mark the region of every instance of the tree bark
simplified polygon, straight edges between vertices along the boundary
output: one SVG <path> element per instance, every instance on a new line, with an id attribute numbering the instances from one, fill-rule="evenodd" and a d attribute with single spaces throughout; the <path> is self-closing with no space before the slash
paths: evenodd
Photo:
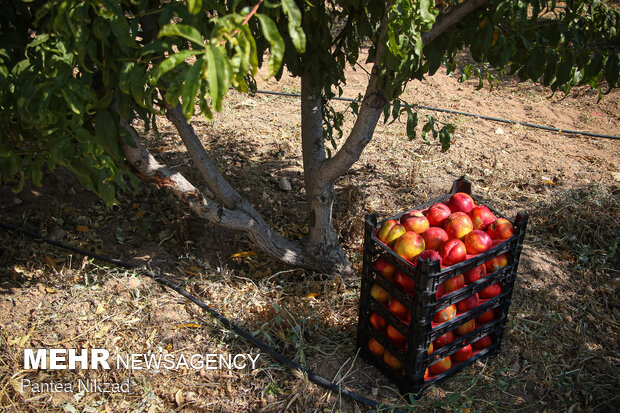
<path id="1" fill-rule="evenodd" d="M 246 201 L 235 204 L 243 208 L 229 209 L 215 199 L 215 194 L 209 190 L 203 193 L 187 180 L 182 174 L 171 170 L 158 162 L 141 143 L 133 128 L 121 118 L 120 126 L 129 132 L 136 146 L 132 147 L 121 141 L 122 148 L 126 158 L 141 177 L 160 187 L 168 188 L 178 197 L 180 201 L 194 211 L 198 216 L 218 225 L 230 229 L 243 231 L 260 249 L 281 262 L 294 266 L 314 270 L 329 272 L 329 268 L 321 262 L 320 257 L 309 256 L 302 248 L 301 244 L 284 239 L 277 234 L 266 224 L 262 218 L 257 219 L 252 215 L 259 215 Z M 193 129 L 189 128 L 182 128 L 184 134 Z M 205 152 L 202 159 L 207 163 L 208 157 Z M 186 137 L 189 141 L 198 138 L 194 136 Z M 244 209 L 250 209 L 255 212 L 251 214 Z M 203 165 L 203 169 L 209 169 Z"/>
<path id="2" fill-rule="evenodd" d="M 301 90 L 302 144 L 305 188 L 309 212 L 309 233 L 305 240 L 305 249 L 307 254 L 319 258 L 338 272 L 351 273 L 352 268 L 341 246 L 333 226 L 332 213 L 334 198 L 334 180 L 325 180 L 320 178 L 319 167 L 326 157 L 324 143 L 322 123 L 322 101 L 320 88 L 311 84 L 309 73 L 303 73 L 301 80 L 302 86 Z"/>

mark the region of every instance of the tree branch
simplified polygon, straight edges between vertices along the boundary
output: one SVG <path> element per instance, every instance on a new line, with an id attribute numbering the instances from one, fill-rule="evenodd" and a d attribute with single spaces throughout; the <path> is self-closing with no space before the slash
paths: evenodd
<path id="1" fill-rule="evenodd" d="M 135 132 L 125 120 L 121 119 L 120 126 L 129 132 L 136 147 L 130 146 L 123 142 L 120 142 L 126 158 L 137 171 L 140 176 L 160 187 L 165 187 L 173 191 L 180 201 L 188 206 L 200 217 L 229 229 L 243 231 L 259 248 L 275 258 L 287 264 L 299 267 L 314 269 L 318 267 L 316 261 L 308 258 L 304 253 L 300 244 L 284 239 L 271 230 L 262 219 L 257 220 L 245 211 L 228 209 L 219 203 L 209 198 L 214 195 L 207 190 L 207 197 L 186 179 L 182 174 L 171 170 L 158 162 L 141 143 L 139 138 Z"/>
<path id="2" fill-rule="evenodd" d="M 426 45 L 431 42 L 437 37 L 462 20 L 463 18 L 483 5 L 489 2 L 489 0 L 469 0 L 460 4 L 438 19 L 430 30 L 422 35 L 423 44 Z"/>
<path id="3" fill-rule="evenodd" d="M 340 176 L 345 174 L 359 158 L 362 152 L 372 137 L 383 108 L 387 102 L 384 91 L 384 87 L 380 83 L 380 75 L 382 68 L 381 61 L 385 50 L 384 39 L 387 33 L 387 15 L 381 23 L 381 29 L 371 76 L 355 123 L 344 144 L 333 157 L 322 161 L 316 179 L 325 182 L 332 182 Z M 392 2 L 388 1 L 386 5 L 386 14 Z"/>
<path id="4" fill-rule="evenodd" d="M 330 182 L 345 174 L 358 159 L 365 148 L 372 138 L 377 123 L 381 115 L 384 106 L 387 102 L 385 95 L 384 86 L 380 83 L 381 61 L 384 51 L 384 42 L 380 40 L 377 45 L 375 61 L 359 114 L 351 131 L 344 144 L 333 157 L 323 161 L 320 166 L 320 176 L 316 178 Z M 468 0 L 451 10 L 434 24 L 430 31 L 421 35 L 425 45 L 447 30 L 466 16 L 490 0 Z M 379 38 L 383 39 L 387 30 L 386 17 L 382 23 L 381 33 Z M 389 1 L 385 9 L 389 10 Z"/>
<path id="5" fill-rule="evenodd" d="M 226 180 L 215 165 L 211 160 L 191 125 L 184 116 L 180 104 L 173 108 L 167 108 L 165 112 L 166 117 L 173 123 L 185 145 L 196 168 L 198 169 L 210 190 L 212 191 L 216 199 L 223 203 L 227 208 L 243 210 L 253 217 L 258 217 L 259 215 L 254 209 Z"/>
<path id="6" fill-rule="evenodd" d="M 310 76 L 308 72 L 304 72 L 301 77 L 301 109 L 302 129 L 301 127 L 303 161 L 304 179 L 306 194 L 312 194 L 313 181 L 320 164 L 325 158 L 325 153 L 322 123 L 322 101 L 320 87 L 312 86 Z"/>

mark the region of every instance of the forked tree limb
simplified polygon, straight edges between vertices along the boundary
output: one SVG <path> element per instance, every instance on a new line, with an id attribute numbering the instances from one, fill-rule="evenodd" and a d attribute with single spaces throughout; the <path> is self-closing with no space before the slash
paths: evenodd
<path id="1" fill-rule="evenodd" d="M 380 74 L 382 70 L 381 60 L 385 49 L 384 42 L 379 40 L 375 60 L 367 88 L 355 123 L 344 144 L 333 157 L 326 159 L 321 163 L 319 179 L 332 182 L 346 173 L 359 158 L 365 148 L 372 138 L 376 125 L 387 102 L 385 95 L 385 87 L 382 83 Z M 425 45 L 453 26 L 469 14 L 488 2 L 490 0 L 468 0 L 453 9 L 437 20 L 429 32 L 423 34 L 422 38 Z M 383 39 L 387 31 L 386 18 L 382 23 L 381 33 L 379 39 Z M 390 9 L 387 3 L 386 10 Z"/>
<path id="2" fill-rule="evenodd" d="M 422 40 L 425 46 L 426 45 L 431 42 L 437 37 L 448 30 L 472 12 L 489 2 L 489 0 L 468 0 L 451 9 L 444 15 L 437 19 L 431 30 L 422 34 Z"/>
<path id="3" fill-rule="evenodd" d="M 305 255 L 300 244 L 284 239 L 274 232 L 262 219 L 258 220 L 243 210 L 235 209 L 230 209 L 213 199 L 216 196 L 207 189 L 206 195 L 199 190 L 180 173 L 171 170 L 157 161 L 142 144 L 134 129 L 125 121 L 121 119 L 120 126 L 128 131 L 136 147 L 120 142 L 126 158 L 142 177 L 160 187 L 165 187 L 169 189 L 185 204 L 200 217 L 229 229 L 242 231 L 262 250 L 273 257 L 289 265 L 317 270 L 317 261 Z"/>

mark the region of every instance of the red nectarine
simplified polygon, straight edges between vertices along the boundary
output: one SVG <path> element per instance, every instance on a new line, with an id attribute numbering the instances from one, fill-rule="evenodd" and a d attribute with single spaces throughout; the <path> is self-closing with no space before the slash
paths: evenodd
<path id="1" fill-rule="evenodd" d="M 389 339 L 396 345 L 400 347 L 404 347 L 404 346 L 407 342 L 407 341 L 406 337 L 402 334 L 394 327 L 390 324 L 389 323 L 386 329 L 386 334 Z"/>
<path id="2" fill-rule="evenodd" d="M 397 317 L 403 321 L 407 322 L 410 318 L 410 312 L 408 308 L 403 304 L 395 298 L 391 298 L 389 302 L 389 311 L 393 313 Z"/>
<path id="3" fill-rule="evenodd" d="M 504 240 L 509 238 L 513 236 L 514 231 L 513 226 L 511 222 L 504 218 L 499 218 L 489 225 L 487 229 L 487 233 L 495 240 Z"/>
<path id="4" fill-rule="evenodd" d="M 499 283 L 495 283 L 487 287 L 479 292 L 480 297 L 486 299 L 494 297 L 500 294 L 501 292 L 501 287 Z"/>
<path id="5" fill-rule="evenodd" d="M 472 343 L 472 347 L 478 349 L 486 348 L 487 347 L 492 344 L 492 340 L 490 336 L 488 335 L 487 335 Z"/>
<path id="6" fill-rule="evenodd" d="M 475 282 L 480 279 L 485 277 L 486 275 L 486 268 L 484 264 L 481 264 L 465 272 L 464 275 L 466 284 L 470 284 Z"/>
<path id="7" fill-rule="evenodd" d="M 452 213 L 450 209 L 447 205 L 441 203 L 437 203 L 430 207 L 426 215 L 427 218 L 431 227 L 443 227 L 445 221 Z"/>
<path id="8" fill-rule="evenodd" d="M 389 300 L 391 296 L 390 295 L 386 290 L 379 285 L 377 284 L 373 284 L 370 291 L 370 295 L 378 302 L 381 304 L 386 305 Z"/>
<path id="9" fill-rule="evenodd" d="M 421 234 L 425 242 L 425 246 L 426 250 L 433 250 L 438 251 L 442 244 L 450 239 L 444 229 L 437 227 L 429 227 L 425 232 Z"/>
<path id="10" fill-rule="evenodd" d="M 471 295 L 460 301 L 456 304 L 458 311 L 463 312 L 469 311 L 470 310 L 478 306 L 479 302 L 479 297 L 478 293 L 473 293 L 475 294 Z"/>
<path id="11" fill-rule="evenodd" d="M 425 249 L 424 240 L 421 236 L 416 233 L 412 231 L 407 231 L 394 243 L 394 251 L 400 256 L 406 260 L 411 262 Z"/>
<path id="12" fill-rule="evenodd" d="M 400 221 L 403 226 L 409 231 L 413 231 L 417 233 L 417 234 L 421 234 L 426 231 L 429 227 L 429 222 L 427 218 L 419 210 L 413 210 L 406 213 L 401 217 Z"/>
<path id="13" fill-rule="evenodd" d="M 460 212 L 468 213 L 474 208 L 475 204 L 474 200 L 469 194 L 461 192 L 457 192 L 451 196 L 449 202 L 449 206 L 452 211 L 455 212 L 459 211 Z"/>
<path id="14" fill-rule="evenodd" d="M 376 356 L 379 357 L 383 357 L 384 351 L 385 353 L 385 348 L 375 339 L 374 338 L 370 338 L 368 345 L 369 350 Z"/>
<path id="15" fill-rule="evenodd" d="M 476 326 L 474 318 L 460 325 L 455 329 L 455 333 L 460 336 L 463 336 L 475 330 Z"/>
<path id="16" fill-rule="evenodd" d="M 437 323 L 442 323 L 453 319 L 456 315 L 456 306 L 453 304 L 439 311 L 434 314 L 433 321 Z"/>
<path id="17" fill-rule="evenodd" d="M 472 347 L 471 345 L 467 345 L 460 349 L 456 352 L 452 354 L 451 358 L 456 362 L 462 362 L 467 360 L 471 357 L 473 352 Z"/>
<path id="18" fill-rule="evenodd" d="M 465 245 L 461 240 L 455 239 L 451 239 L 443 244 L 440 249 L 439 253 L 442 259 L 443 264 L 447 266 L 453 265 L 466 260 L 467 251 Z"/>
<path id="19" fill-rule="evenodd" d="M 457 290 L 463 287 L 464 285 L 464 278 L 463 274 L 459 274 L 455 276 L 454 277 L 447 280 L 443 283 L 444 291 L 446 294 Z"/>
<path id="20" fill-rule="evenodd" d="M 376 312 L 372 312 L 369 317 L 370 323 L 372 324 L 374 328 L 380 331 L 384 331 L 386 327 L 387 324 L 384 318 L 383 318 L 378 314 Z"/>
<path id="21" fill-rule="evenodd" d="M 385 351 L 383 357 L 384 362 L 391 368 L 396 371 L 401 371 L 403 367 L 403 366 L 402 362 L 388 351 Z"/>
<path id="22" fill-rule="evenodd" d="M 451 331 L 448 332 L 440 336 L 432 342 L 433 346 L 435 350 L 439 349 L 451 343 L 454 339 L 454 333 Z"/>
<path id="23" fill-rule="evenodd" d="M 449 356 L 440 360 L 429 366 L 430 373 L 433 375 L 438 375 L 443 373 L 447 371 L 451 368 L 452 364 Z"/>
<path id="24" fill-rule="evenodd" d="M 466 213 L 462 212 L 456 212 L 448 217 L 444 225 L 444 228 L 449 237 L 451 238 L 463 239 L 467 234 L 473 230 L 473 224 L 470 218 Z"/>
<path id="25" fill-rule="evenodd" d="M 484 252 L 491 248 L 492 244 L 492 239 L 486 232 L 479 230 L 474 229 L 470 232 L 464 237 L 464 243 L 466 247 L 467 253 L 474 255 Z"/>
<path id="26" fill-rule="evenodd" d="M 413 295 L 415 286 L 414 280 L 409 277 L 405 274 L 400 271 L 396 271 L 395 281 L 402 291 L 410 295 Z"/>
<path id="27" fill-rule="evenodd" d="M 482 230 L 486 230 L 491 223 L 496 220 L 495 216 L 486 206 L 482 205 L 477 205 L 470 211 L 469 215 L 473 223 L 474 229 Z"/>

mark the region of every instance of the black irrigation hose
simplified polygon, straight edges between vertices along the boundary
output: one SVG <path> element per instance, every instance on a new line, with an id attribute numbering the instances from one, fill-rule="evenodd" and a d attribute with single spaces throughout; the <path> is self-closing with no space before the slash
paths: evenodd
<path id="1" fill-rule="evenodd" d="M 305 368 L 296 362 L 279 353 L 267 344 L 253 336 L 252 334 L 233 323 L 225 317 L 202 301 L 189 293 L 167 278 L 159 276 L 149 270 L 145 270 L 146 275 L 155 281 L 170 288 L 205 310 L 222 323 L 226 329 L 231 330 L 268 354 L 278 362 L 303 373 L 313 382 L 372 408 L 379 412 L 402 412 L 402 411 L 367 398 L 352 391 L 346 389 L 318 375 L 311 370 Z M 25 229 L 8 224 L 0 221 L 0 228 L 10 231 L 20 232 L 32 238 L 38 239 L 63 249 L 128 269 L 138 269 L 139 266 L 98 254 L 63 243 Z"/>
<path id="2" fill-rule="evenodd" d="M 562 129 L 529 123 L 493 117 L 455 110 L 418 105 L 411 105 L 412 108 L 418 108 L 426 110 L 460 115 L 478 118 L 486 120 L 504 123 L 513 124 L 555 132 L 562 133 L 580 135 L 592 137 L 620 140 L 620 136 L 600 134 L 582 131 L 570 130 Z M 301 95 L 296 93 L 280 92 L 261 90 L 257 90 L 256 93 L 263 94 L 301 98 Z M 332 100 L 351 102 L 357 102 L 356 99 L 340 97 L 333 97 Z"/>

